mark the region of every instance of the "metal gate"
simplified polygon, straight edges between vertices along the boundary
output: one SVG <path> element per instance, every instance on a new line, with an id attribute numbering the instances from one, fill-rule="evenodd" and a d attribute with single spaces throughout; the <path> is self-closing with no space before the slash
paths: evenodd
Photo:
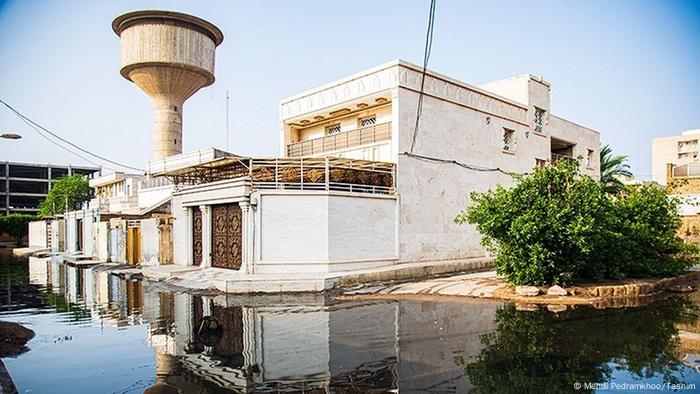
<path id="1" fill-rule="evenodd" d="M 192 229 L 193 236 L 193 265 L 199 266 L 202 261 L 202 215 L 201 210 L 197 207 L 192 207 L 193 218 L 192 222 L 193 230 Z"/>
<path id="2" fill-rule="evenodd" d="M 242 214 L 239 204 L 232 204 L 212 205 L 212 266 L 222 268 L 232 269 L 236 270 L 240 269 L 242 261 Z"/>

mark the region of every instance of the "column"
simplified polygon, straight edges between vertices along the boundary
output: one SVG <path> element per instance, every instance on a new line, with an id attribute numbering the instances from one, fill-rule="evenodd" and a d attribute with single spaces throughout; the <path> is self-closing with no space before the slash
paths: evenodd
<path id="1" fill-rule="evenodd" d="M 200 209 L 202 214 L 202 262 L 201 266 L 204 268 L 212 267 L 212 262 L 211 258 L 212 248 L 211 229 L 212 229 L 211 206 L 207 205 L 200 205 Z"/>
<path id="2" fill-rule="evenodd" d="M 242 309 L 243 317 L 242 315 L 243 335 L 243 346 L 244 368 L 250 368 L 259 363 L 256 355 L 256 334 L 255 329 L 256 325 L 255 318 L 255 309 L 251 307 L 244 307 Z M 253 381 L 257 377 L 253 374 Z M 257 376 L 258 380 L 259 376 Z"/>
<path id="3" fill-rule="evenodd" d="M 6 198 L 5 209 L 6 213 L 9 214 L 10 212 L 10 182 L 9 184 L 10 172 L 9 174 L 10 169 L 9 162 L 6 161 L 5 164 L 5 200 Z"/>
<path id="4" fill-rule="evenodd" d="M 189 266 L 193 265 L 193 226 L 192 219 L 193 215 L 191 213 L 192 207 L 182 207 L 183 217 L 183 222 L 187 224 L 186 233 L 186 255 L 184 259 L 185 265 Z M 175 246 L 176 242 L 175 237 L 176 237 L 174 229 L 175 225 L 173 225 L 172 233 L 173 241 L 173 259 L 175 264 L 176 257 Z"/>
<path id="5" fill-rule="evenodd" d="M 242 225 L 242 238 L 241 242 L 242 248 L 241 253 L 242 261 L 241 272 L 248 274 L 254 273 L 253 253 L 254 243 L 253 245 L 254 235 L 254 230 L 251 207 L 249 201 L 238 202 L 241 210 Z"/>

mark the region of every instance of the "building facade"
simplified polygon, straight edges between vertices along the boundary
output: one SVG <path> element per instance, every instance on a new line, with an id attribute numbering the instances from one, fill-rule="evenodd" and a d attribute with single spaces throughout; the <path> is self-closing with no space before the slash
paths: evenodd
<path id="1" fill-rule="evenodd" d="M 230 292 L 267 291 L 261 278 L 286 277 L 299 279 L 299 289 L 284 281 L 285 290 L 314 290 L 329 285 L 322 280 L 337 274 L 404 264 L 427 264 L 461 262 L 489 256 L 480 244 L 481 236 L 473 226 L 454 224 L 454 217 L 470 204 L 469 193 L 514 183 L 513 173 L 526 174 L 535 167 L 561 160 L 580 160 L 582 174 L 599 177 L 599 133 L 552 114 L 549 99 L 550 83 L 529 74 L 476 87 L 428 70 L 419 129 L 415 132 L 417 104 L 420 98 L 421 67 L 397 60 L 280 101 L 280 157 L 252 158 L 209 149 L 153 160 L 148 165 L 150 175 L 175 180 L 172 205 L 175 264 L 228 270 L 237 274 L 215 282 L 217 288 Z"/>
<path id="2" fill-rule="evenodd" d="M 46 197 L 54 181 L 64 176 L 76 174 L 91 176 L 101 173 L 101 168 L 80 166 L 8 162 L 0 163 L 0 213 L 22 213 L 35 214 L 39 212 L 38 206 Z"/>
<path id="3" fill-rule="evenodd" d="M 657 138 L 652 140 L 652 180 L 663 185 L 667 185 L 667 164 L 671 164 L 678 166 L 698 161 L 698 155 L 700 152 L 700 129 L 692 129 L 674 136 Z"/>
<path id="4" fill-rule="evenodd" d="M 390 162 L 396 165 L 397 226 L 394 258 L 400 262 L 448 260 L 484 256 L 486 252 L 479 246 L 480 236 L 472 226 L 456 225 L 452 219 L 469 204 L 470 192 L 487 190 L 499 184 L 512 185 L 513 179 L 508 173 L 528 173 L 533 167 L 557 160 L 581 159 L 581 172 L 595 177 L 599 176 L 599 133 L 552 114 L 550 103 L 550 83 L 529 74 L 490 83 L 477 87 L 431 71 L 426 73 L 420 122 L 416 133 L 416 118 L 423 68 L 404 61 L 397 60 L 283 100 L 280 104 L 281 128 L 281 154 L 287 157 L 334 156 Z"/>

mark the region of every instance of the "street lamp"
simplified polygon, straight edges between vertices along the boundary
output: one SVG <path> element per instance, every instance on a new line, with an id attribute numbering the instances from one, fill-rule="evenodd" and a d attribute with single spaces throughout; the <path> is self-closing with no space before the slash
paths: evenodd
<path id="1" fill-rule="evenodd" d="M 22 138 L 22 136 L 16 133 L 11 132 L 7 132 L 7 133 L 0 134 L 0 138 L 16 140 Z"/>

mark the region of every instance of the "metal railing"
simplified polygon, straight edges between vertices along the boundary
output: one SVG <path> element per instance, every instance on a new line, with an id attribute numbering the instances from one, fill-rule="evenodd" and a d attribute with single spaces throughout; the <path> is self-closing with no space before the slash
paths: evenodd
<path id="1" fill-rule="evenodd" d="M 694 163 L 690 163 L 673 167 L 672 171 L 672 175 L 674 178 L 679 177 L 700 177 L 700 163 Z"/>
<path id="2" fill-rule="evenodd" d="M 551 153 L 551 159 L 552 163 L 556 163 L 559 161 L 564 161 L 573 162 L 575 159 L 573 157 L 561 154 Z"/>
<path id="3" fill-rule="evenodd" d="M 174 184 L 168 178 L 164 177 L 152 177 L 145 177 L 141 180 L 140 187 L 141 189 L 145 189 L 165 186 Z"/>
<path id="4" fill-rule="evenodd" d="M 379 142 L 387 140 L 391 138 L 391 122 L 371 126 L 338 133 L 331 135 L 303 141 L 292 143 L 287 145 L 287 156 L 292 157 L 319 155 L 328 152 Z"/>
<path id="5" fill-rule="evenodd" d="M 250 159 L 249 171 L 252 187 L 256 189 L 273 190 L 307 190 L 340 191 L 381 194 L 393 194 L 395 190 L 395 165 L 391 163 L 326 157 L 327 158 L 288 158 Z"/>

